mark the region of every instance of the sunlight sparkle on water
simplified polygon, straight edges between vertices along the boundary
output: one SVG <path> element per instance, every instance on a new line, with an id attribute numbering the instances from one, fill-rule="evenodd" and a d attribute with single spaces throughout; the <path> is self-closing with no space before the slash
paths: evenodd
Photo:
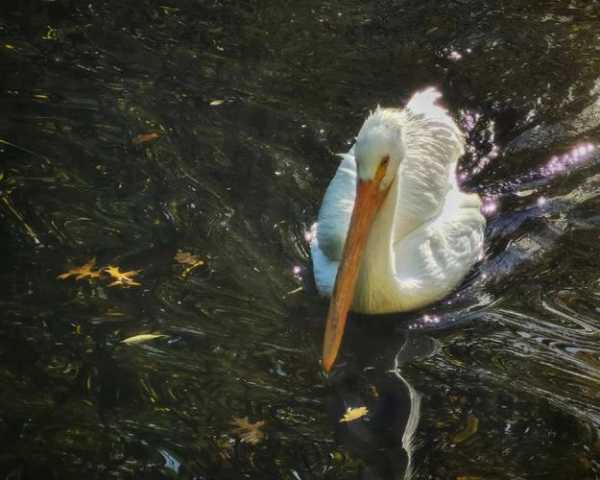
<path id="1" fill-rule="evenodd" d="M 463 110 L 461 113 L 461 123 L 463 128 L 468 132 L 472 131 L 475 127 L 478 121 L 480 120 L 481 116 L 479 113 L 467 110 Z"/>
<path id="2" fill-rule="evenodd" d="M 487 198 L 483 198 L 482 202 L 481 211 L 485 216 L 490 216 L 497 212 L 498 207 L 498 203 L 496 199 L 493 197 L 489 197 Z"/>
<path id="3" fill-rule="evenodd" d="M 441 320 L 438 315 L 432 315 L 426 314 L 421 317 L 419 322 L 411 324 L 408 328 L 411 330 L 413 329 L 430 327 L 431 326 L 435 326 L 439 324 Z"/>
<path id="4" fill-rule="evenodd" d="M 299 281 L 303 281 L 303 275 L 304 271 L 303 267 L 302 267 L 298 265 L 294 265 L 292 269 L 292 273 L 294 278 Z M 295 293 L 295 290 L 291 292 Z"/>
<path id="5" fill-rule="evenodd" d="M 461 185 L 471 177 L 480 173 L 495 159 L 499 156 L 500 152 L 499 146 L 495 143 L 496 135 L 496 123 L 492 120 L 488 120 L 485 126 L 485 141 L 489 148 L 486 154 L 479 148 L 476 143 L 468 141 L 465 146 L 466 152 L 477 162 L 467 171 L 461 171 L 456 178 Z M 468 138 L 474 131 L 479 137 L 479 124 L 482 119 L 482 115 L 477 112 L 469 110 L 460 110 L 461 126 Z"/>
<path id="6" fill-rule="evenodd" d="M 591 153 L 595 150 L 596 146 L 591 143 L 586 143 L 582 144 L 576 145 L 567 152 L 561 155 L 553 155 L 550 159 L 540 170 L 540 174 L 545 177 L 552 176 L 565 171 L 570 167 L 576 166 L 589 159 Z"/>

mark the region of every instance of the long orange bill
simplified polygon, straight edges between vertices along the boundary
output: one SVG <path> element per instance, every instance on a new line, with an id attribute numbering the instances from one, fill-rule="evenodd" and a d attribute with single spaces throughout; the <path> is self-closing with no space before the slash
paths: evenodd
<path id="1" fill-rule="evenodd" d="M 327 317 L 323 348 L 323 369 L 328 373 L 335 361 L 343 336 L 347 315 L 353 299 L 360 263 L 371 225 L 387 193 L 387 189 L 382 191 L 380 185 L 386 170 L 387 162 L 380 165 L 373 180 L 364 181 L 359 179 L 357 186 L 357 193 L 349 227 L 330 303 Z"/>

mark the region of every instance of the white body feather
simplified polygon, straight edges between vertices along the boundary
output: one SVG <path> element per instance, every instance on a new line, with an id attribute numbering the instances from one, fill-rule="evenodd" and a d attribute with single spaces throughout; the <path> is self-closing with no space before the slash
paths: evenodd
<path id="1" fill-rule="evenodd" d="M 443 108 L 434 103 L 441 95 L 432 88 L 414 95 L 404 110 L 378 108 L 365 122 L 360 135 L 368 136 L 369 129 L 387 128 L 392 124 L 401 134 L 399 149 L 403 156 L 386 198 L 373 223 L 362 258 L 352 307 L 353 311 L 365 313 L 387 313 L 417 309 L 445 297 L 458 285 L 482 253 L 485 220 L 480 211 L 480 200 L 478 196 L 461 192 L 456 182 L 455 172 L 457 161 L 464 152 L 464 138 L 455 123 Z M 317 223 L 313 225 L 311 247 L 316 285 L 322 295 L 331 295 L 348 228 L 356 194 L 357 170 L 354 145 L 343 159 L 326 192 L 319 214 Z"/>

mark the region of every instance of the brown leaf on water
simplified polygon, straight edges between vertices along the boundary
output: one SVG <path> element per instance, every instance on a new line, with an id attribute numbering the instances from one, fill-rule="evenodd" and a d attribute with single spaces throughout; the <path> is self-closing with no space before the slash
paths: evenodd
<path id="1" fill-rule="evenodd" d="M 204 263 L 203 260 L 188 252 L 185 252 L 179 249 L 174 257 L 177 262 L 181 264 L 194 265 L 198 264 L 201 265 Z"/>
<path id="2" fill-rule="evenodd" d="M 231 460 L 233 456 L 235 441 L 234 439 L 227 435 L 223 435 L 220 439 L 216 441 L 216 446 L 218 450 L 219 455 L 223 461 L 227 461 Z"/>
<path id="3" fill-rule="evenodd" d="M 456 477 L 456 480 L 481 480 L 481 477 L 477 476 L 460 476 Z"/>
<path id="4" fill-rule="evenodd" d="M 141 284 L 132 278 L 142 271 L 138 270 L 126 272 L 121 272 L 119 267 L 110 265 L 103 269 L 104 272 L 111 276 L 114 281 L 107 286 L 111 287 L 118 286 L 127 287 L 131 287 L 140 286 Z"/>
<path id="5" fill-rule="evenodd" d="M 234 426 L 233 431 L 235 435 L 239 436 L 242 442 L 256 445 L 265 438 L 265 433 L 260 429 L 265 425 L 266 421 L 258 421 L 255 423 L 250 423 L 247 417 L 242 418 L 234 417 L 231 422 L 231 425 Z"/>
<path id="6" fill-rule="evenodd" d="M 364 416 L 368 413 L 368 409 L 366 406 L 353 408 L 348 407 L 343 417 L 339 421 L 340 423 L 347 422 L 351 422 L 356 420 Z"/>
<path id="7" fill-rule="evenodd" d="M 465 429 L 455 434 L 453 438 L 452 437 L 452 442 L 456 444 L 464 442 L 468 439 L 478 431 L 479 421 L 477 417 L 473 415 L 469 415 L 467 419 L 467 423 Z"/>
<path id="8" fill-rule="evenodd" d="M 132 139 L 131 142 L 134 145 L 138 145 L 140 144 L 149 142 L 157 139 L 160 138 L 160 134 L 156 132 L 147 132 L 149 133 L 145 133 L 139 134 Z"/>
<path id="9" fill-rule="evenodd" d="M 178 250 L 175 256 L 175 260 L 179 263 L 183 265 L 189 265 L 181 274 L 181 278 L 185 279 L 190 272 L 196 268 L 200 266 L 204 265 L 204 261 L 189 252 L 185 252 L 181 250 Z"/>
<path id="10" fill-rule="evenodd" d="M 75 280 L 80 280 L 84 278 L 99 278 L 102 271 L 101 269 L 97 270 L 93 270 L 95 266 L 95 258 L 93 258 L 82 266 L 73 268 L 64 273 L 57 276 L 58 279 L 64 280 L 73 276 L 75 276 Z"/>

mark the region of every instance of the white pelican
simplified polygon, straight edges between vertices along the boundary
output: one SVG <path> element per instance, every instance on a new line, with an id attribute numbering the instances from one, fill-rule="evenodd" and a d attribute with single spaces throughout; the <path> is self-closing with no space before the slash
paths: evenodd
<path id="1" fill-rule="evenodd" d="M 312 228 L 311 250 L 316 284 L 320 293 L 331 297 L 326 324 L 323 352 L 323 369 L 328 372 L 335 360 L 342 338 L 348 311 L 375 314 L 414 310 L 441 299 L 456 287 L 482 254 L 485 220 L 480 211 L 481 202 L 478 194 L 464 194 L 457 185 L 455 172 L 458 159 L 464 152 L 464 137 L 446 110 L 435 103 L 442 95 L 436 90 L 429 88 L 414 95 L 404 109 L 378 108 L 366 119 L 350 152 L 341 155 L 342 161 L 325 194 L 316 223 Z"/>

